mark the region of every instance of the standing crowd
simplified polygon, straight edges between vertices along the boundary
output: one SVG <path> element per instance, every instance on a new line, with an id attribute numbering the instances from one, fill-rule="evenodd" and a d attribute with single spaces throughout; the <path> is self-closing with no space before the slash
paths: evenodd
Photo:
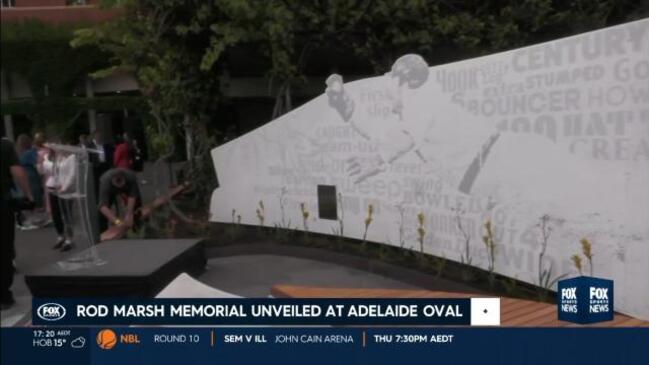
<path id="1" fill-rule="evenodd" d="M 15 252 L 14 241 L 16 228 L 23 230 L 35 229 L 47 226 L 53 223 L 57 236 L 52 248 L 64 252 L 71 250 L 74 246 L 73 238 L 74 234 L 70 219 L 70 202 L 61 195 L 61 180 L 65 180 L 64 171 L 56 171 L 55 150 L 49 147 L 46 137 L 43 133 L 36 133 L 33 138 L 25 134 L 18 136 L 15 144 L 6 138 L 1 139 L 2 166 L 0 173 L 0 179 L 2 186 L 2 200 L 0 208 L 2 216 L 2 233 L 3 237 L 0 267 L 1 273 L 1 309 L 6 309 L 15 302 L 10 288 L 13 282 Z M 141 204 L 135 172 L 143 170 L 143 155 L 136 141 L 131 139 L 127 133 L 114 137 L 115 143 L 110 143 L 104 140 L 100 132 L 94 131 L 90 137 L 81 134 L 78 138 L 78 146 L 88 151 L 88 158 L 93 170 L 95 193 L 99 203 L 99 228 L 102 232 L 107 229 L 109 220 L 114 226 L 122 223 L 111 210 L 112 204 L 116 204 L 116 197 L 122 194 L 127 207 L 126 222 L 129 226 L 133 225 L 134 208 Z"/>

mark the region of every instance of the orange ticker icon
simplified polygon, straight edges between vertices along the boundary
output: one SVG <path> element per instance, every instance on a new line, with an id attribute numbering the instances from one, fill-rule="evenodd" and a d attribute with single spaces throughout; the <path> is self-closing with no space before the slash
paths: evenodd
<path id="1" fill-rule="evenodd" d="M 109 329 L 103 329 L 97 334 L 96 341 L 98 345 L 101 349 L 107 350 L 112 349 L 116 345 L 117 341 L 117 336 L 115 332 Z"/>

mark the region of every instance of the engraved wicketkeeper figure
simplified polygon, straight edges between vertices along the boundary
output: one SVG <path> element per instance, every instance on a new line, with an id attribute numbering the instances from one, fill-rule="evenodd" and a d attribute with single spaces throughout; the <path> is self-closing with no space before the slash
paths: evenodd
<path id="1" fill-rule="evenodd" d="M 337 110 L 344 121 L 350 123 L 354 130 L 366 140 L 378 143 L 378 153 L 370 157 L 353 157 L 348 160 L 347 172 L 356 184 L 387 170 L 389 165 L 412 150 L 421 162 L 427 165 L 430 170 L 442 175 L 441 177 L 462 192 L 470 193 L 473 184 L 492 146 L 498 138 L 498 133 L 485 134 L 478 152 L 472 155 L 459 170 L 448 165 L 449 161 L 444 161 L 444 154 L 439 155 L 430 150 L 439 136 L 433 137 L 450 124 L 456 124 L 455 129 L 462 128 L 460 121 L 446 120 L 442 115 L 436 126 L 431 115 L 428 122 L 418 123 L 418 120 L 412 120 L 413 114 L 404 118 L 404 93 L 408 90 L 418 89 L 429 80 L 429 67 L 420 55 L 409 54 L 399 58 L 385 76 L 389 83 L 385 90 L 391 102 L 391 115 L 387 125 L 379 126 L 361 122 L 363 118 L 358 116 L 357 105 L 345 91 L 342 77 L 337 74 L 331 75 L 326 81 L 326 93 L 331 107 Z M 419 119 L 428 117 L 414 115 L 415 119 Z M 377 130 L 384 130 L 383 134 L 377 134 Z M 445 124 L 440 130 L 440 123 Z"/>
<path id="2" fill-rule="evenodd" d="M 354 178 L 357 183 L 386 170 L 389 164 L 414 148 L 415 140 L 411 132 L 403 122 L 403 103 L 401 95 L 403 88 L 417 89 L 428 80 L 429 72 L 428 66 L 421 56 L 410 54 L 401 57 L 394 63 L 390 71 L 386 75 L 390 83 L 388 91 L 392 99 L 391 113 L 394 121 L 383 136 L 378 136 L 366 126 L 359 122 L 358 118 L 354 118 L 355 108 L 355 103 L 344 90 L 342 77 L 334 73 L 326 80 L 327 88 L 325 92 L 329 98 L 329 105 L 338 111 L 344 121 L 349 122 L 357 133 L 367 140 L 373 140 L 379 143 L 379 153 L 369 159 L 356 157 L 349 160 L 348 173 Z M 425 162 L 426 160 L 420 152 L 416 151 L 418 156 Z"/>

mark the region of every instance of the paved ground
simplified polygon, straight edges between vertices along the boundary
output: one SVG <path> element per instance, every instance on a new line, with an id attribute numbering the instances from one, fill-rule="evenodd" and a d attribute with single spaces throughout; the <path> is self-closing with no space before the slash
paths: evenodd
<path id="1" fill-rule="evenodd" d="M 267 297 L 270 293 L 270 288 L 276 284 L 283 284 L 372 288 L 392 288 L 415 289 L 416 287 L 371 273 L 334 264 L 298 258 L 272 255 L 244 255 L 209 259 L 207 271 L 198 279 L 203 282 L 218 289 L 247 297 Z M 64 254 L 52 249 L 56 236 L 52 227 L 33 230 L 16 232 L 16 245 L 17 255 L 16 264 L 18 271 L 14 279 L 13 291 L 17 302 L 11 309 L 2 312 L 2 326 L 13 326 L 29 313 L 31 306 L 31 295 L 24 281 L 24 273 L 68 257 L 78 252 L 80 247 Z"/>
<path id="2" fill-rule="evenodd" d="M 246 297 L 267 297 L 272 286 L 278 284 L 337 287 L 373 288 L 418 289 L 411 285 L 375 274 L 335 264 L 299 258 L 273 255 L 247 255 L 243 256 L 234 256 L 210 259 L 208 263 L 208 269 L 198 280 L 224 291 Z"/>
<path id="3" fill-rule="evenodd" d="M 372 288 L 389 288 L 416 289 L 413 286 L 375 274 L 334 264 L 299 258 L 271 255 L 246 255 L 209 259 L 208 270 L 198 279 L 209 285 L 224 291 L 247 297 L 268 297 L 272 285 L 279 284 Z M 31 308 L 31 295 L 24 281 L 23 273 L 31 271 L 60 260 L 64 260 L 78 252 L 82 248 L 78 247 L 64 254 L 52 248 L 57 237 L 52 226 L 29 231 L 16 231 L 17 271 L 12 289 L 17 303 L 12 308 L 1 312 L 2 326 L 12 326 L 28 315 Z M 167 188 L 169 178 L 164 169 L 155 177 L 152 166 L 148 165 L 140 178 L 143 200 L 148 201 L 154 198 L 156 189 Z M 162 182 L 154 186 L 153 181 Z"/>
<path id="4" fill-rule="evenodd" d="M 13 291 L 17 304 L 9 310 L 2 311 L 1 316 L 2 326 L 12 325 L 22 317 L 31 307 L 31 296 L 24 282 L 24 277 L 22 273 L 38 268 L 44 265 L 58 261 L 76 253 L 78 249 L 73 250 L 64 254 L 51 249 L 56 238 L 55 230 L 51 227 L 28 231 L 16 231 L 16 245 L 17 255 L 16 264 L 18 271 L 14 279 Z M 156 190 L 163 191 L 170 186 L 170 177 L 168 169 L 164 168 L 155 169 L 152 163 L 147 163 L 143 172 L 138 174 L 143 201 L 149 201 L 155 198 Z"/>
<path id="5" fill-rule="evenodd" d="M 16 231 L 16 260 L 15 265 L 17 269 L 12 290 L 17 303 L 12 308 L 1 312 L 2 326 L 10 326 L 14 324 L 24 316 L 31 309 L 31 295 L 24 281 L 24 273 L 68 257 L 79 251 L 79 247 L 65 253 L 50 248 L 55 244 L 56 234 L 52 227 L 48 227 L 29 231 Z"/>

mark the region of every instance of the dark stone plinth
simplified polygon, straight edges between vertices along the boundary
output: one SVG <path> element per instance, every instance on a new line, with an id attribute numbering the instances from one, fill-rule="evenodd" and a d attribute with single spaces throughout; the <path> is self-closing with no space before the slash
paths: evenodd
<path id="1" fill-rule="evenodd" d="M 73 260 L 53 263 L 25 275 L 26 282 L 34 297 L 153 297 L 179 274 L 185 272 L 197 277 L 204 269 L 206 264 L 204 248 L 201 239 L 131 239 L 106 242 L 95 246 L 97 255 L 104 264 L 94 265 Z M 79 253 L 76 257 L 86 257 L 88 250 Z"/>

